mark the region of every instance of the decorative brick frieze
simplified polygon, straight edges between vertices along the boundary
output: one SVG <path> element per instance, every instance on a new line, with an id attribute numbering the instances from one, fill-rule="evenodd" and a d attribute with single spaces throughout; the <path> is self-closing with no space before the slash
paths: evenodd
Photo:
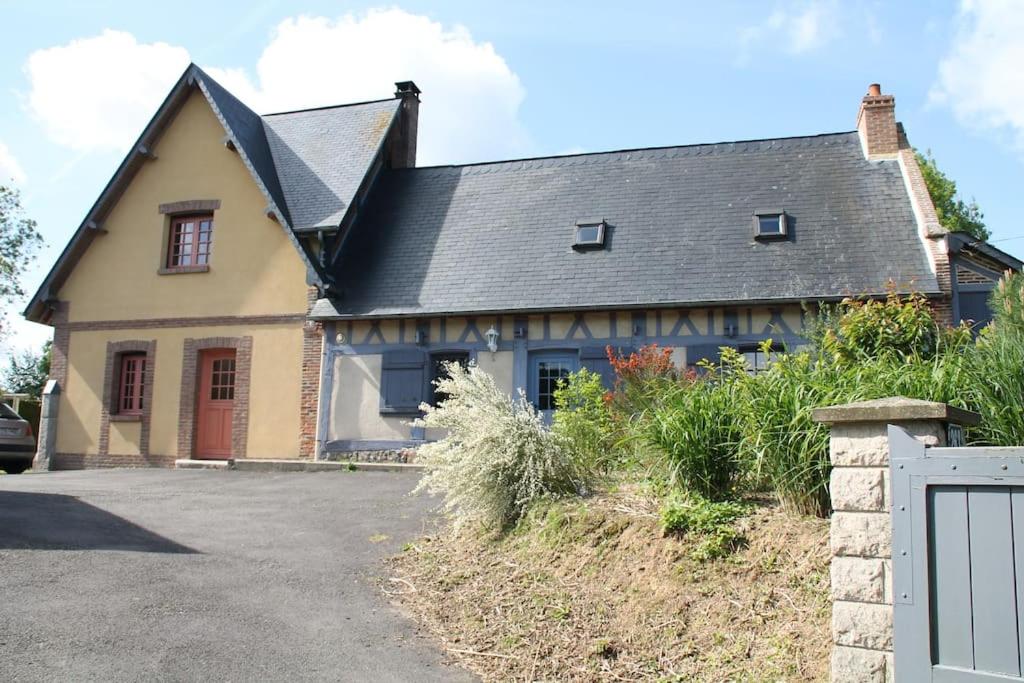
<path id="1" fill-rule="evenodd" d="M 107 343 L 98 443 L 98 456 L 102 458 L 112 455 L 119 458 L 128 456 L 109 453 L 109 442 L 110 422 L 115 421 L 137 421 L 141 423 L 140 429 L 139 446 L 140 456 L 144 458 L 149 457 L 149 444 L 153 389 L 155 370 L 156 340 L 124 340 Z M 120 357 L 126 353 L 144 353 L 146 357 L 145 362 L 145 378 L 143 388 L 143 403 L 141 415 L 120 416 L 116 414 L 119 387 L 115 385 L 120 379 Z"/>
<path id="2" fill-rule="evenodd" d="M 74 322 L 67 324 L 69 331 L 96 331 L 103 330 L 176 328 L 226 326 L 274 325 L 305 322 L 306 318 L 305 314 L 284 314 L 280 315 L 220 316 L 137 319 Z"/>
<path id="3" fill-rule="evenodd" d="M 179 423 L 177 453 L 177 458 L 188 459 L 193 457 L 195 441 L 196 411 L 200 368 L 200 352 L 209 349 L 232 349 L 236 350 L 234 400 L 232 418 L 232 439 L 231 458 L 242 458 L 246 457 L 252 354 L 252 336 L 232 337 L 186 338 L 184 342 L 179 409 Z"/>
<path id="4" fill-rule="evenodd" d="M 183 214 L 197 212 L 211 212 L 220 209 L 221 203 L 220 199 L 194 199 L 182 201 L 163 203 L 158 205 L 158 212 L 161 214 Z"/>
<path id="5" fill-rule="evenodd" d="M 304 458 L 315 458 L 316 450 L 319 392 L 323 344 L 323 325 L 319 322 L 308 320 L 303 324 L 303 339 L 300 396 L 300 432 L 299 455 Z M 318 297 L 317 287 L 309 287 L 307 291 L 307 311 L 311 311 Z"/>

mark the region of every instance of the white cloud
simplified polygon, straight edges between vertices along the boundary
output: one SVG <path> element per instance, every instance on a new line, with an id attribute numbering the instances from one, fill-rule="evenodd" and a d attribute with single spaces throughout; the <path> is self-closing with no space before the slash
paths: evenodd
<path id="1" fill-rule="evenodd" d="M 303 16 L 285 20 L 278 26 L 257 62 L 255 83 L 239 69 L 210 69 L 210 74 L 258 111 L 267 112 L 391 97 L 395 81 L 414 80 L 423 92 L 419 126 L 419 164 L 490 159 L 527 153 L 531 143 L 517 115 L 526 92 L 517 76 L 490 43 L 475 41 L 465 26 L 446 27 L 426 17 L 393 9 L 371 10 L 363 15 L 348 14 L 336 19 Z"/>
<path id="2" fill-rule="evenodd" d="M 0 141 L 0 184 L 4 184 L 12 180 L 17 184 L 23 184 L 26 180 L 26 175 L 24 171 L 17 160 L 3 141 Z"/>
<path id="3" fill-rule="evenodd" d="M 949 52 L 939 63 L 937 80 L 930 93 L 931 101 L 949 107 L 958 121 L 972 128 L 1000 133 L 1009 133 L 1017 145 L 1024 151 L 1024 90 L 1021 86 L 1021 68 L 1024 63 L 1024 5 L 1017 0 L 964 0 L 956 20 L 956 33 Z"/>
<path id="4" fill-rule="evenodd" d="M 756 47 L 767 49 L 778 49 L 794 56 L 814 51 L 840 34 L 839 6 L 835 0 L 805 0 L 801 2 L 791 3 L 778 7 L 760 24 L 743 28 L 740 32 L 740 61 L 745 62 L 749 59 L 749 52 Z"/>
<path id="5" fill-rule="evenodd" d="M 98 36 L 73 41 L 65 45 L 39 50 L 29 56 L 25 69 L 31 88 L 27 98 L 28 109 L 55 142 L 80 151 L 105 150 L 124 150 L 134 141 L 189 61 L 188 50 L 163 43 L 141 44 L 129 33 L 106 30 Z"/>
<path id="6" fill-rule="evenodd" d="M 300 16 L 280 22 L 257 62 L 254 79 L 244 69 L 209 67 L 207 71 L 242 100 L 262 113 L 391 97 L 395 81 L 414 80 L 423 91 L 419 127 L 419 164 L 430 164 L 520 156 L 533 150 L 518 114 L 526 92 L 517 76 L 490 43 L 475 41 L 465 26 L 446 27 L 425 17 L 390 8 L 332 18 Z M 162 43 L 140 44 L 131 34 L 108 30 L 97 36 L 32 53 L 25 67 L 31 86 L 26 105 L 54 141 L 80 151 L 125 149 L 141 131 L 189 60 L 187 49 Z"/>

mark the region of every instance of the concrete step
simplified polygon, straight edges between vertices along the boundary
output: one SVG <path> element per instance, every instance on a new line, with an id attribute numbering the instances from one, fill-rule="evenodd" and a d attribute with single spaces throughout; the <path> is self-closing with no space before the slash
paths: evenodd
<path id="1" fill-rule="evenodd" d="M 174 465 L 176 469 L 202 469 L 225 470 L 231 468 L 231 460 L 209 460 L 187 459 L 176 459 Z"/>

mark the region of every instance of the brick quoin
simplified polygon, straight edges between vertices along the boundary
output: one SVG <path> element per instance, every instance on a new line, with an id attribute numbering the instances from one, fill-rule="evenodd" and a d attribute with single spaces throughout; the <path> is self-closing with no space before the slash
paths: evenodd
<path id="1" fill-rule="evenodd" d="M 317 419 L 323 340 L 323 327 L 321 323 L 307 320 L 303 327 L 303 345 L 301 375 L 300 418 L 300 432 L 299 455 L 303 458 L 315 458 Z M 317 287 L 310 287 L 307 291 L 307 313 L 312 310 L 318 296 Z"/>

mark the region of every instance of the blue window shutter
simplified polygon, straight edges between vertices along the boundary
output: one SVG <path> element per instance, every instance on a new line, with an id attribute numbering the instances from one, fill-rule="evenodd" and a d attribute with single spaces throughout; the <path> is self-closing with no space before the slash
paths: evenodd
<path id="1" fill-rule="evenodd" d="M 580 349 L 580 366 L 601 376 L 603 386 L 609 390 L 614 389 L 616 375 L 608 358 L 605 346 L 589 346 Z M 630 346 L 613 346 L 613 351 L 622 356 L 628 357 L 634 351 Z"/>
<path id="2" fill-rule="evenodd" d="M 707 344 L 705 345 L 696 345 L 686 347 L 686 362 L 688 367 L 697 367 L 698 362 L 704 358 L 716 364 L 720 361 L 720 344 Z"/>
<path id="3" fill-rule="evenodd" d="M 426 354 L 419 350 L 385 351 L 382 361 L 381 392 L 381 414 L 414 415 L 419 414 L 419 404 L 425 400 L 424 393 L 426 382 Z"/>

